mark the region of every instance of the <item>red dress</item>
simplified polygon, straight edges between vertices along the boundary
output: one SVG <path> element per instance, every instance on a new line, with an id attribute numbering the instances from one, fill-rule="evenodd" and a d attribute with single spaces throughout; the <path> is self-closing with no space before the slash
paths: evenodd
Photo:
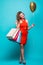
<path id="1" fill-rule="evenodd" d="M 23 44 L 27 44 L 26 43 L 28 31 L 28 24 L 26 20 L 22 20 L 22 23 L 20 23 L 20 27 L 21 35 L 21 42 L 19 43 Z"/>

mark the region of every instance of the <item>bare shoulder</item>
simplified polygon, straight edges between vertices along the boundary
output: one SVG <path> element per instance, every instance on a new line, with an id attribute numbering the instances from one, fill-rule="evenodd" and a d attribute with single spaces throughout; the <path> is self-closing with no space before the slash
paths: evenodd
<path id="1" fill-rule="evenodd" d="M 20 25 L 22 23 L 21 19 L 20 21 Z"/>
<path id="2" fill-rule="evenodd" d="M 28 20 L 26 19 L 27 24 L 28 22 Z"/>

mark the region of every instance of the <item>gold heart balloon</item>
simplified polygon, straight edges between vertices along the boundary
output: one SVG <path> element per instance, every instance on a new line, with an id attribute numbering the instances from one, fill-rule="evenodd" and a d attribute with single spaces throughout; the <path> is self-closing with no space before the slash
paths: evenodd
<path id="1" fill-rule="evenodd" d="M 30 9 L 33 13 L 36 9 L 36 6 L 35 2 L 31 2 L 30 5 Z"/>

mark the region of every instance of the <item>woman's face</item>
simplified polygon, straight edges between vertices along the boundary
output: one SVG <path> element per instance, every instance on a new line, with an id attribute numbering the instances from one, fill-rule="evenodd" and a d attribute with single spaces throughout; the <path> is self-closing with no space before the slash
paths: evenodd
<path id="1" fill-rule="evenodd" d="M 23 19 L 25 18 L 23 13 L 22 12 L 19 16 Z"/>

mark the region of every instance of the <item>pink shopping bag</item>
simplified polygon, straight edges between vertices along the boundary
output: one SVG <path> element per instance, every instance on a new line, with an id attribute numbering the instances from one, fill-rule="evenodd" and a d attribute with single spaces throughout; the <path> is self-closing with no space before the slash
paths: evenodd
<path id="1" fill-rule="evenodd" d="M 19 29 L 16 35 L 13 39 L 13 41 L 18 42 L 16 43 L 20 43 L 21 39 L 21 31 Z"/>
<path id="2" fill-rule="evenodd" d="M 13 38 L 14 41 L 16 41 L 18 37 L 19 33 L 19 29 L 17 32 L 17 34 L 15 31 Z M 15 34 L 16 33 L 16 36 Z"/>

